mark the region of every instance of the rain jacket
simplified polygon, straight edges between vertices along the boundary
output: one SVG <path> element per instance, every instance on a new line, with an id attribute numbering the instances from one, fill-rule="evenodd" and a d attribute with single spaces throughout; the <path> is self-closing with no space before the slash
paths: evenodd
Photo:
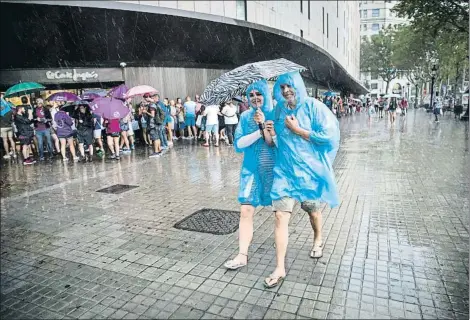
<path id="1" fill-rule="evenodd" d="M 321 101 L 308 97 L 304 83 L 299 73 L 295 72 L 282 75 L 277 80 L 274 87 L 274 98 L 278 102 L 275 109 L 275 129 L 277 137 L 277 155 L 274 170 L 274 180 L 271 195 L 272 200 L 278 200 L 284 197 L 290 197 L 302 202 L 308 200 L 319 200 L 327 203 L 332 207 L 339 205 L 339 198 L 332 164 L 339 148 L 340 134 L 338 122 L 334 114 Z M 294 115 L 298 121 L 300 127 L 311 132 L 309 141 L 294 133 L 285 125 L 285 119 L 287 115 Z M 295 109 L 291 109 L 287 106 L 280 87 L 281 84 L 287 84 L 295 89 L 297 102 Z"/>
<path id="2" fill-rule="evenodd" d="M 72 124 L 73 126 L 73 120 L 66 112 L 62 111 L 59 111 L 55 114 L 54 119 L 57 125 L 57 136 L 60 137 L 67 137 L 72 135 L 73 133 Z"/>
<path id="3" fill-rule="evenodd" d="M 271 205 L 271 199 L 270 194 L 273 178 L 272 170 L 274 165 L 275 157 L 275 147 L 267 144 L 263 139 L 259 139 L 248 147 L 243 148 L 239 148 L 238 145 L 240 138 L 259 130 L 258 124 L 253 120 L 256 109 L 253 107 L 241 114 L 240 121 L 235 132 L 235 142 L 234 144 L 236 152 L 244 152 L 244 157 L 241 169 L 238 199 L 241 204 L 250 204 L 255 207 L 260 206 L 267 206 Z M 267 82 L 263 80 L 252 84 L 247 89 L 247 97 L 252 90 L 256 90 L 263 94 L 264 100 L 264 104 L 261 108 L 267 120 L 273 120 L 273 109 L 271 96 Z"/>
<path id="4" fill-rule="evenodd" d="M 18 131 L 18 135 L 21 136 L 30 137 L 34 136 L 34 130 L 32 126 L 31 126 L 33 122 L 34 121 L 29 119 L 27 114 L 22 114 L 24 115 L 17 114 L 15 117 L 14 123 Z"/>
<path id="5" fill-rule="evenodd" d="M 84 135 L 91 132 L 94 128 L 95 124 L 93 120 L 93 115 L 87 111 L 86 113 L 81 113 L 80 111 L 75 115 L 75 119 L 77 119 L 77 129 L 78 133 Z M 80 120 L 84 121 L 81 123 L 78 121 Z"/>

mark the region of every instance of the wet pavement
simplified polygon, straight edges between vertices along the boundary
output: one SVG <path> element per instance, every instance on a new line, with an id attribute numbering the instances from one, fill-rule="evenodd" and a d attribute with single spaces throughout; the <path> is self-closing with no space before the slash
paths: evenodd
<path id="1" fill-rule="evenodd" d="M 91 163 L 43 163 L 28 167 L 3 161 L 1 171 L 6 184 L 2 191 L 1 210 L 1 299 L 0 316 L 5 319 L 24 318 L 206 318 L 334 318 L 427 318 L 468 319 L 469 203 L 469 183 L 468 124 L 446 116 L 436 125 L 430 114 L 418 109 L 399 119 L 393 130 L 382 120 L 373 119 L 369 124 L 364 114 L 341 119 L 342 143 L 335 165 L 342 205 L 334 209 L 323 207 L 325 244 L 324 255 L 319 261 L 308 258 L 313 238 L 307 216 L 296 207 L 290 225 L 290 240 L 287 258 L 288 275 L 281 287 L 269 290 L 263 288 L 262 281 L 274 268 L 273 217 L 269 208 L 259 208 L 255 217 L 255 232 L 248 265 L 240 270 L 227 272 L 222 264 L 237 252 L 237 234 L 217 235 L 174 229 L 174 224 L 200 209 L 239 210 L 236 198 L 241 157 L 228 147 L 204 148 L 187 141 L 180 141 L 175 148 L 159 159 L 147 159 L 148 151 L 141 148 L 131 156 L 123 156 L 120 162 L 98 161 Z M 119 194 L 101 193 L 96 191 L 117 184 L 139 186 Z"/>

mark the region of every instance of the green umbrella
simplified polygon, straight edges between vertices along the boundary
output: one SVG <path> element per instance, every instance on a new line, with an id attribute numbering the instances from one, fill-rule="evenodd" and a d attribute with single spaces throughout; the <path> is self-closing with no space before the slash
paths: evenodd
<path id="1" fill-rule="evenodd" d="M 8 98 L 9 97 L 17 96 L 31 93 L 36 91 L 40 91 L 45 89 L 45 87 L 40 84 L 33 82 L 21 82 L 11 87 L 6 91 L 4 96 Z"/>

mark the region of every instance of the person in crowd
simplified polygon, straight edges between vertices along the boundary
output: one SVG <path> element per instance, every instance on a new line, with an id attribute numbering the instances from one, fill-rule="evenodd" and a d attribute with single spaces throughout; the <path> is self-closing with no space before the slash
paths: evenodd
<path id="1" fill-rule="evenodd" d="M 236 152 L 243 153 L 244 157 L 240 173 L 240 182 L 238 196 L 238 200 L 240 204 L 239 238 L 239 250 L 237 256 L 228 261 L 224 264 L 225 268 L 233 270 L 239 269 L 247 264 L 249 247 L 253 237 L 253 219 L 256 207 L 261 206 L 270 206 L 272 202 L 270 196 L 273 180 L 273 170 L 275 158 L 275 150 L 272 136 L 274 133 L 271 122 L 271 132 L 268 128 L 264 129 L 262 134 L 259 128 L 259 124 L 263 124 L 268 119 L 273 120 L 273 108 L 271 96 L 268 84 L 266 80 L 261 80 L 250 85 L 246 91 L 252 108 L 243 112 L 240 117 L 240 122 L 236 128 L 234 145 Z"/>
<path id="2" fill-rule="evenodd" d="M 435 116 L 435 122 L 437 123 L 439 122 L 438 115 L 440 115 L 442 111 L 443 101 L 442 103 L 442 98 L 439 94 L 439 92 L 436 92 L 436 95 L 433 102 L 433 113 Z"/>
<path id="3" fill-rule="evenodd" d="M 166 136 L 167 136 L 166 131 L 166 127 L 165 120 L 166 122 L 165 106 L 161 100 L 160 102 L 160 96 L 157 94 L 153 94 L 152 98 L 156 107 L 157 107 L 156 111 L 156 115 L 154 119 L 156 121 L 157 125 L 157 133 L 159 136 L 161 143 L 161 149 L 163 150 L 167 150 L 168 148 L 168 142 Z"/>
<path id="4" fill-rule="evenodd" d="M 165 119 L 164 123 L 166 131 L 167 136 L 164 137 L 167 138 L 167 143 L 168 147 L 172 147 L 173 145 L 173 125 L 172 121 L 173 119 L 171 115 L 171 108 L 168 97 L 167 99 L 166 97 L 163 102 L 163 106 L 165 115 Z"/>
<path id="5" fill-rule="evenodd" d="M 181 98 L 177 98 L 176 106 L 178 122 L 179 138 L 181 139 L 185 139 L 184 130 L 186 125 L 185 116 L 185 112 L 184 107 L 182 104 Z"/>
<path id="6" fill-rule="evenodd" d="M 185 119 L 186 125 L 188 129 L 188 139 L 192 139 L 197 137 L 196 117 L 196 104 L 193 100 L 192 102 L 190 95 L 186 97 L 186 102 L 184 103 Z"/>
<path id="7" fill-rule="evenodd" d="M 79 112 L 75 114 L 75 118 L 77 123 L 77 138 L 79 145 L 79 151 L 81 156 L 81 160 L 85 162 L 92 162 L 93 154 L 93 131 L 95 127 L 95 119 L 94 119 L 90 109 L 87 105 L 79 105 Z M 85 155 L 85 146 L 88 146 L 89 157 Z"/>
<path id="8" fill-rule="evenodd" d="M 244 96 L 242 96 L 242 103 L 241 101 L 238 105 L 238 112 L 241 118 L 241 114 L 246 111 L 249 110 L 249 104 L 247 98 Z"/>
<path id="9" fill-rule="evenodd" d="M 320 202 L 327 202 L 332 208 L 339 204 L 338 192 L 332 165 L 339 147 L 340 134 L 338 120 L 323 103 L 308 96 L 305 85 L 298 71 L 280 75 L 274 86 L 274 94 L 277 104 L 275 109 L 274 124 L 276 134 L 274 140 L 277 147 L 277 155 L 273 172 L 273 186 L 270 193 L 275 213 L 275 222 L 276 267 L 273 273 L 263 282 L 268 289 L 280 284 L 286 275 L 285 262 L 288 240 L 288 226 L 290 217 L 296 201 L 301 202 L 301 208 L 309 214 L 311 224 L 314 232 L 313 247 L 310 253 L 311 258 L 320 258 L 323 254 L 322 227 L 322 220 L 320 208 Z"/>
<path id="10" fill-rule="evenodd" d="M 16 158 L 15 142 L 13 138 L 13 109 L 6 113 L 2 116 L 0 116 L 0 129 L 1 135 L 3 142 L 4 149 L 6 153 L 3 158 L 6 159 L 10 159 L 11 157 Z M 3 93 L 1 97 L 3 100 Z"/>
<path id="11" fill-rule="evenodd" d="M 95 141 L 98 145 L 97 150 L 97 155 L 99 158 L 103 158 L 105 154 L 105 150 L 103 145 L 102 132 L 103 128 L 104 130 L 103 124 L 103 120 L 101 116 L 93 113 L 92 115 L 94 120 L 93 136 Z M 90 146 L 93 147 L 93 145 Z"/>
<path id="12" fill-rule="evenodd" d="M 214 146 L 218 148 L 219 138 L 219 129 L 218 131 L 219 121 L 218 117 L 219 113 L 219 105 L 210 105 L 205 108 L 204 113 L 203 115 L 207 117 L 206 124 L 206 129 L 205 133 L 206 137 L 206 142 L 202 145 L 209 148 L 209 144 L 211 137 L 211 132 L 215 137 L 215 142 Z"/>
<path id="13" fill-rule="evenodd" d="M 58 104 L 54 101 L 53 101 L 48 105 L 52 120 L 52 121 L 50 129 L 51 131 L 51 135 L 55 149 L 56 154 L 60 154 L 60 143 L 59 139 L 57 135 L 57 125 L 55 121 L 55 115 L 58 111 Z"/>
<path id="14" fill-rule="evenodd" d="M 176 131 L 177 133 L 178 127 L 178 123 L 177 110 L 175 100 L 170 100 L 170 106 L 169 104 L 170 114 L 171 118 L 172 118 L 170 126 L 172 133 L 172 141 L 177 140 Z"/>
<path id="15" fill-rule="evenodd" d="M 142 138 L 146 146 L 150 146 L 150 139 L 148 133 L 148 115 L 146 111 L 147 111 L 147 104 L 145 101 L 141 101 L 139 105 L 138 114 L 139 123 L 140 125 Z"/>
<path id="16" fill-rule="evenodd" d="M 218 120 L 218 131 L 219 141 L 224 141 L 227 143 L 228 143 L 227 134 L 226 136 L 226 131 L 225 118 L 222 113 L 222 110 L 225 104 L 221 104 L 219 105 Z"/>
<path id="17" fill-rule="evenodd" d="M 57 125 L 57 135 L 59 138 L 61 146 L 61 152 L 64 163 L 69 160 L 66 154 L 66 146 L 68 142 L 70 151 L 73 161 L 77 161 L 80 159 L 76 155 L 74 141 L 74 133 L 73 128 L 74 122 L 72 118 L 63 110 L 59 110 L 55 115 L 54 120 Z"/>
<path id="18" fill-rule="evenodd" d="M 154 151 L 149 157 L 153 158 L 160 156 L 162 152 L 161 143 L 161 135 L 158 133 L 161 128 L 163 120 L 163 117 L 161 117 L 157 120 L 157 114 L 160 110 L 155 103 L 154 98 L 150 95 L 145 95 L 144 98 L 149 105 L 149 109 L 144 111 L 148 115 L 149 127 L 149 135 L 154 147 Z"/>
<path id="19" fill-rule="evenodd" d="M 128 136 L 128 133 L 130 129 L 131 124 L 129 123 L 131 122 L 130 117 L 130 111 L 126 116 L 119 120 L 120 124 L 120 131 L 121 136 L 120 145 L 120 153 L 126 154 L 130 154 L 131 152 Z"/>
<path id="20" fill-rule="evenodd" d="M 237 107 L 234 105 L 232 101 L 228 101 L 223 108 L 221 112 L 223 114 L 228 140 L 229 145 L 232 146 L 233 144 L 234 138 L 233 133 L 234 135 L 235 128 L 238 123 L 237 111 Z"/>
<path id="21" fill-rule="evenodd" d="M 401 114 L 402 116 L 406 116 L 407 111 L 408 107 L 408 102 L 406 98 L 403 98 L 401 101 L 400 105 L 401 109 Z"/>
<path id="22" fill-rule="evenodd" d="M 52 161 L 53 154 L 53 149 L 51 133 L 50 129 L 52 122 L 52 117 L 50 111 L 44 105 L 43 99 L 39 98 L 36 101 L 36 107 L 33 113 L 33 118 L 35 130 L 35 134 L 37 139 L 38 144 L 39 160 L 44 162 L 44 138 L 46 138 L 46 144 L 49 156 Z"/>
<path id="23" fill-rule="evenodd" d="M 385 104 L 386 102 L 384 98 L 382 97 L 380 97 L 378 101 L 379 118 L 383 118 L 384 108 L 385 110 Z"/>
<path id="24" fill-rule="evenodd" d="M 30 146 L 32 142 L 34 135 L 34 130 L 32 126 L 33 122 L 33 109 L 29 107 L 26 111 L 26 107 L 24 104 L 16 107 L 16 114 L 14 118 L 14 122 L 18 131 L 18 139 L 20 143 L 23 156 L 23 164 L 26 165 L 34 164 L 36 161 L 30 155 Z"/>
<path id="25" fill-rule="evenodd" d="M 206 108 L 204 105 L 201 105 L 200 111 L 199 112 L 201 117 L 201 121 L 199 133 L 198 140 L 201 141 L 205 139 L 206 126 L 207 120 L 207 116 L 204 115 L 204 112 Z"/>
<path id="26" fill-rule="evenodd" d="M 128 118 L 128 122 L 129 130 L 127 131 L 127 135 L 129 143 L 130 150 L 135 150 L 135 134 L 134 132 L 133 123 L 135 119 L 135 113 L 130 97 L 128 100 L 127 98 L 126 103 L 125 103 L 129 110 Z M 121 142 L 121 146 L 123 146 L 122 141 Z"/>
<path id="27" fill-rule="evenodd" d="M 33 106 L 29 103 L 29 101 L 28 97 L 24 96 L 22 96 L 21 99 L 21 105 L 23 106 L 25 110 L 24 114 L 28 114 L 30 109 L 33 113 L 33 117 L 34 115 L 34 110 Z M 37 144 L 37 140 L 35 137 L 35 135 L 33 135 L 33 144 L 32 142 L 29 146 L 29 153 L 32 157 L 33 153 L 33 149 L 37 151 L 38 149 Z M 34 121 L 31 123 L 31 127 L 34 128 Z"/>
<path id="28" fill-rule="evenodd" d="M 391 126 L 392 125 L 395 123 L 396 117 L 396 110 L 398 107 L 398 102 L 396 97 L 390 97 L 388 103 L 388 110 L 390 122 Z"/>
<path id="29" fill-rule="evenodd" d="M 120 160 L 120 144 L 121 128 L 121 124 L 120 119 L 107 119 L 105 118 L 103 122 L 106 129 L 107 141 L 108 148 L 109 148 L 111 153 L 108 159 L 115 160 Z"/>

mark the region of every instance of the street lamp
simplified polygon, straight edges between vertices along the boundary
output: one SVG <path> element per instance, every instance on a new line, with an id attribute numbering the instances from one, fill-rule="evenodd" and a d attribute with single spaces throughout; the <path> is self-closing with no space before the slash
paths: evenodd
<path id="1" fill-rule="evenodd" d="M 120 65 L 122 72 L 122 77 L 125 85 L 126 79 L 125 69 L 127 65 L 125 62 L 121 62 Z"/>
<path id="2" fill-rule="evenodd" d="M 433 110 L 433 102 L 434 88 L 434 84 L 437 73 L 437 68 L 436 64 L 433 64 L 431 71 L 431 85 L 430 102 L 430 109 Z"/>
<path id="3" fill-rule="evenodd" d="M 410 100 L 410 84 L 408 81 L 407 86 L 407 100 Z"/>

